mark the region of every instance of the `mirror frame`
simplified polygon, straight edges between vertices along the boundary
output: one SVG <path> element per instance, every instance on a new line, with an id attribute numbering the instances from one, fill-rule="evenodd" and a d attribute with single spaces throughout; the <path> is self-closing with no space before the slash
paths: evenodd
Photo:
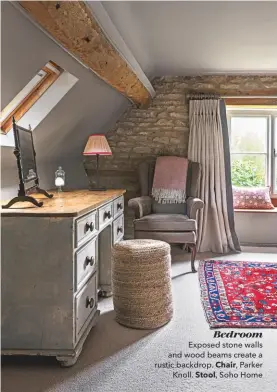
<path id="1" fill-rule="evenodd" d="M 37 187 L 39 183 L 38 173 L 37 172 L 36 155 L 34 147 L 33 136 L 32 130 L 30 128 L 29 130 L 25 128 L 14 123 L 13 125 L 13 129 L 15 142 L 15 153 L 17 153 L 18 170 L 21 186 L 23 185 L 25 191 L 31 190 L 33 188 Z M 22 158 L 22 152 L 20 138 L 20 134 L 21 132 L 25 132 L 30 134 L 31 138 L 32 148 L 34 159 L 35 168 L 36 177 L 33 178 L 28 180 L 24 179 L 23 171 L 24 167 L 24 164 Z"/>

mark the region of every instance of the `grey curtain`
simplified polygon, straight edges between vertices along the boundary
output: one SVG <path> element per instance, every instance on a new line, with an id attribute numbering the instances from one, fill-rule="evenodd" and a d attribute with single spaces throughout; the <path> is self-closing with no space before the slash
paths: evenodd
<path id="1" fill-rule="evenodd" d="M 233 201 L 232 183 L 231 176 L 231 166 L 230 151 L 230 147 L 228 127 L 226 110 L 226 106 L 224 100 L 220 98 L 220 114 L 222 131 L 223 139 L 223 143 L 225 166 L 226 190 L 227 208 L 229 224 L 233 241 L 234 247 L 236 251 L 241 251 L 239 241 L 235 229 Z"/>
<path id="2" fill-rule="evenodd" d="M 198 239 L 197 246 L 199 251 L 210 251 L 218 253 L 226 253 L 231 250 L 236 251 L 240 251 L 239 243 L 235 231 L 232 192 L 231 177 L 230 156 L 226 113 L 224 101 L 215 96 L 204 96 L 191 98 L 189 104 L 190 135 L 189 139 L 188 158 L 201 164 L 201 174 L 199 192 L 198 197 L 204 201 L 204 209 L 199 212 L 198 219 Z"/>

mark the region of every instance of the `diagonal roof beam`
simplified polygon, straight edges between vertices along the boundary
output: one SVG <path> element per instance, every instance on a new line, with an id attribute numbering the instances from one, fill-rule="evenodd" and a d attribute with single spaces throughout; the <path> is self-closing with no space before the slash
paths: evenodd
<path id="1" fill-rule="evenodd" d="M 51 36 L 55 41 L 103 80 L 125 96 L 138 106 L 146 106 L 149 102 L 153 93 L 149 87 L 144 85 L 135 72 L 109 41 L 93 15 L 90 7 L 83 1 L 19 1 L 20 6 L 26 11 L 29 17 Z"/>

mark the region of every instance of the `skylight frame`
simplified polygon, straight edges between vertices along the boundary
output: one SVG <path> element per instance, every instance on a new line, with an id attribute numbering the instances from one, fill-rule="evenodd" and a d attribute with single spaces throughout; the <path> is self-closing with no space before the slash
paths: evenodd
<path id="1" fill-rule="evenodd" d="M 52 61 L 49 61 L 31 80 L 16 96 L 3 110 L 1 114 L 1 134 L 6 135 L 12 128 L 12 119 L 14 116 L 17 123 L 37 101 L 58 78 L 64 70 Z M 38 77 L 40 72 L 44 74 L 43 75 L 40 80 Z M 27 87 L 27 93 L 25 96 L 24 91 Z M 30 91 L 28 91 L 28 85 L 30 85 Z M 36 83 L 34 83 L 36 79 L 38 79 Z"/>

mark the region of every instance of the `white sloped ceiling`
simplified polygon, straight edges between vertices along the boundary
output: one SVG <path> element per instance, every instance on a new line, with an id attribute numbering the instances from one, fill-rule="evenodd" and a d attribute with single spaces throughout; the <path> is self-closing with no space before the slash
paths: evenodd
<path id="1" fill-rule="evenodd" d="M 204 73 L 277 73 L 277 1 L 133 1 L 120 2 L 114 1 L 104 1 L 103 4 L 113 22 L 138 61 L 148 74 L 157 76 L 172 75 L 186 75 Z"/>

